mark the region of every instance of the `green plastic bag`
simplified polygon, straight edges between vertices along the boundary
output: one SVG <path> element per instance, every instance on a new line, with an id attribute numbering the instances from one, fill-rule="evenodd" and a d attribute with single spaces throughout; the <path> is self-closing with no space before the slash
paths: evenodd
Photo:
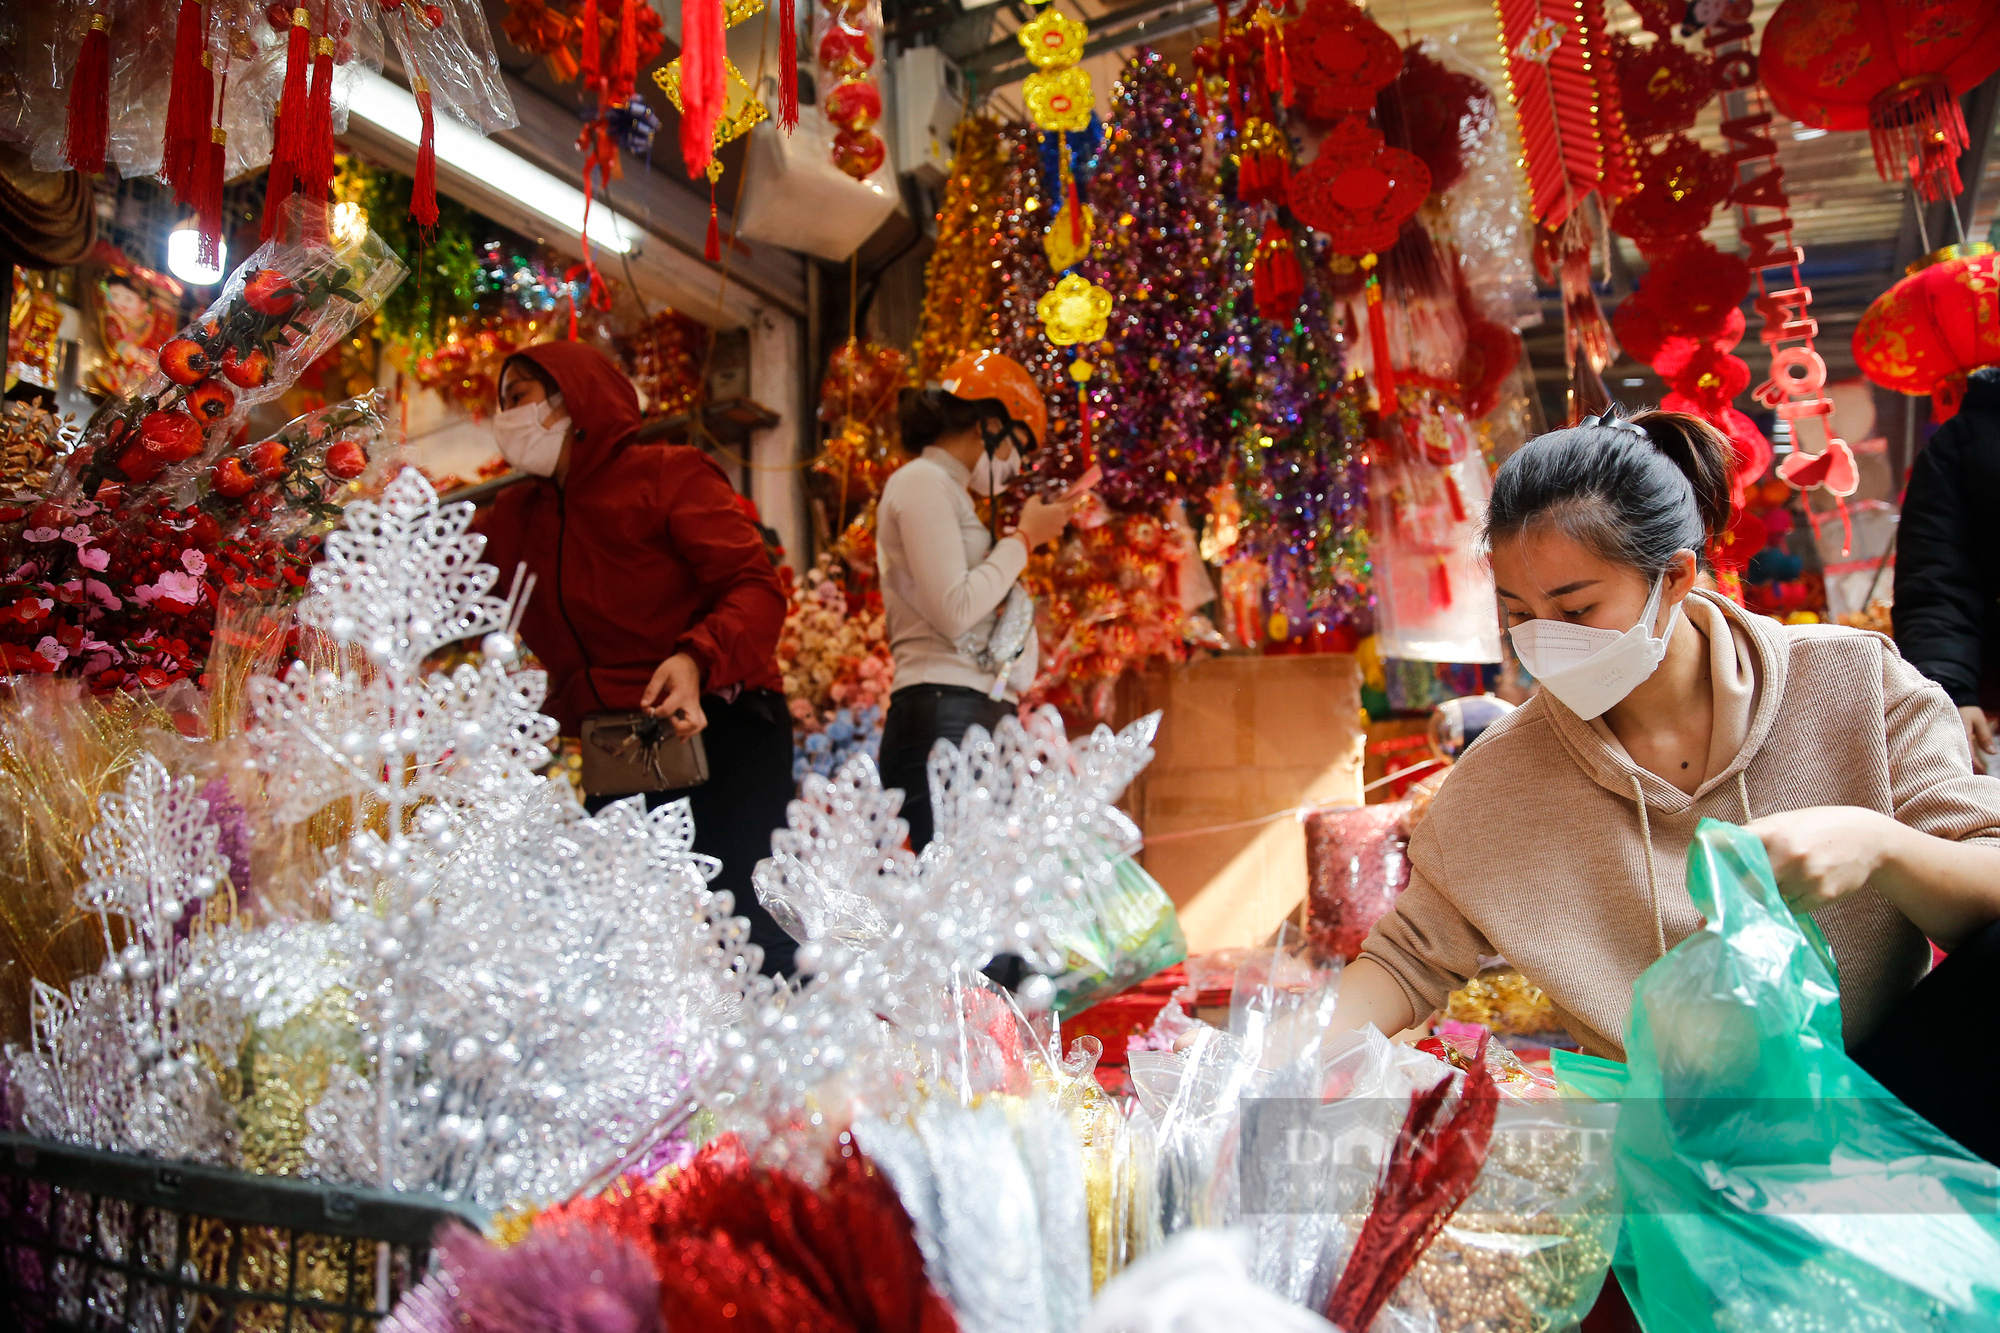
<path id="1" fill-rule="evenodd" d="M 1050 915 L 1050 941 L 1064 953 L 1063 971 L 1054 978 L 1054 1010 L 1063 1020 L 1186 959 L 1186 945 L 1173 903 L 1162 887 L 1126 853 L 1106 848 L 1112 875 L 1084 878 L 1088 902 L 1084 910 L 1066 910 Z"/>
<path id="2" fill-rule="evenodd" d="M 1738 827 L 1704 819 L 1690 850 L 1687 889 L 1708 924 L 1645 971 L 1635 984 L 1625 1064 L 1557 1052 L 1555 1066 L 1568 1091 L 1622 1103 L 1613 1144 L 1627 1218 L 1616 1270 L 1646 1331 L 2000 1329 L 2000 1175 L 1902 1104 L 1843 1053 L 1837 968 L 1816 923 L 1792 914 L 1776 887 L 1761 842 Z"/>

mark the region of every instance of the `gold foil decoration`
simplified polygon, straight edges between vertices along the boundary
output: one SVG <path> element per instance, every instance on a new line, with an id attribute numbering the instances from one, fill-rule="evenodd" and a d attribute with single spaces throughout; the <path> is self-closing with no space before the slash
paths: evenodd
<path id="1" fill-rule="evenodd" d="M 1097 341 L 1105 337 L 1113 299 L 1108 291 L 1076 273 L 1066 275 L 1037 301 L 1037 313 L 1045 327 L 1045 333 L 1052 344 L 1064 346 Z"/>
<path id="2" fill-rule="evenodd" d="M 1089 72 L 1073 66 L 1065 69 L 1039 71 L 1028 76 L 1023 82 L 1023 96 L 1031 118 L 1038 127 L 1048 131 L 1080 132 L 1087 129 L 1094 105 L 1094 88 Z"/>
<path id="3" fill-rule="evenodd" d="M 1481 972 L 1448 998 L 1446 1016 L 1452 1020 L 1480 1024 L 1501 1035 L 1529 1035 L 1562 1030 L 1547 994 L 1512 967 L 1497 967 Z"/>
<path id="4" fill-rule="evenodd" d="M 769 112 L 739 69 L 725 57 L 726 98 L 723 110 L 716 123 L 712 138 L 713 148 L 719 153 L 723 146 L 746 134 L 759 123 L 769 118 Z M 682 109 L 681 88 L 681 63 L 678 57 L 654 73 L 656 83 L 678 112 Z M 710 180 L 719 176 L 721 169 L 719 163 L 711 163 Z"/>
<path id="5" fill-rule="evenodd" d="M 1082 230 L 1081 240 L 1077 240 L 1068 207 L 1058 213 L 1045 234 L 1044 243 L 1045 254 L 1052 270 L 1061 272 L 1076 265 L 1089 255 L 1093 243 L 1094 229 L 1094 211 L 1087 205 L 1081 205 Z"/>
<path id="6" fill-rule="evenodd" d="M 1018 30 L 1016 34 L 1028 61 L 1039 69 L 1065 68 L 1080 61 L 1088 31 L 1083 23 L 1070 18 L 1051 7 L 1038 17 Z"/>

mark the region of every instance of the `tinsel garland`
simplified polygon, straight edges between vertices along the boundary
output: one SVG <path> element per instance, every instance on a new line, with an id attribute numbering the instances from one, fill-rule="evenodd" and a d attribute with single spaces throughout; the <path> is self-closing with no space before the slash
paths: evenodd
<path id="1" fill-rule="evenodd" d="M 1001 233 L 1004 211 L 1000 205 L 1006 180 L 1010 148 L 999 121 L 985 115 L 965 118 L 956 129 L 951 173 L 937 218 L 937 244 L 927 265 L 924 302 L 910 369 L 911 383 L 920 385 L 933 380 L 944 365 L 963 352 L 992 345 L 997 332 L 996 318 L 1003 274 L 994 261 L 1005 244 Z"/>

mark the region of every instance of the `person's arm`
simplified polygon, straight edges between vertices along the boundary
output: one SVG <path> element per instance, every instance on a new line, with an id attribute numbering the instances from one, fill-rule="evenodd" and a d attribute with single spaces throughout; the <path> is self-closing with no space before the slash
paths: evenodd
<path id="1" fill-rule="evenodd" d="M 1947 430 L 1931 441 L 1913 465 L 1897 530 L 1892 613 L 1895 640 L 1906 662 L 1943 687 L 1957 708 L 1976 708 L 1981 667 L 1981 628 L 1987 611 L 1971 553 L 1991 537 L 1977 526 L 1971 500 L 1961 480 L 1959 432 Z"/>
<path id="2" fill-rule="evenodd" d="M 1342 970 L 1337 1004 L 1330 1026 L 1336 1032 L 1355 1030 L 1372 1023 L 1378 1031 L 1391 1036 L 1415 1025 L 1418 1017 L 1402 983 L 1384 966 L 1364 954 Z"/>
<path id="3" fill-rule="evenodd" d="M 998 541 L 978 566 L 968 566 L 950 481 L 929 468 L 911 475 L 895 496 L 894 514 L 906 567 L 899 572 L 899 589 L 923 618 L 944 637 L 955 641 L 997 608 L 1026 565 L 1029 549 L 1024 538 L 1011 534 Z"/>
<path id="4" fill-rule="evenodd" d="M 737 494 L 717 465 L 696 449 L 670 451 L 678 464 L 666 480 L 665 531 L 675 552 L 689 564 L 710 608 L 687 628 L 673 644 L 673 656 L 685 656 L 698 674 L 697 690 L 711 693 L 743 682 L 773 664 L 786 610 L 783 591 L 757 528 L 739 506 Z"/>
<path id="5" fill-rule="evenodd" d="M 1333 1025 L 1335 1030 L 1350 1030 L 1371 1022 L 1388 1036 L 1413 1026 L 1443 1006 L 1451 991 L 1478 972 L 1481 958 L 1495 951 L 1439 886 L 1447 881 L 1442 850 L 1429 822 L 1419 825 L 1409 845 L 1410 880 L 1389 913 L 1379 921 L 1363 943 L 1360 956 L 1344 970 Z"/>

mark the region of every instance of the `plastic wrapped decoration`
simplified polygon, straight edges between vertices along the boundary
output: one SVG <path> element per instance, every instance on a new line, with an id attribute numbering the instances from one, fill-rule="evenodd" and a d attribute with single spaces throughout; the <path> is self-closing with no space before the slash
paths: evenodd
<path id="1" fill-rule="evenodd" d="M 874 73 L 879 58 L 882 36 L 881 0 L 818 0 L 814 8 L 812 40 L 816 58 L 816 82 L 823 112 L 835 132 L 831 148 L 832 160 L 845 174 L 863 181 L 883 168 L 888 146 L 874 128 L 883 112 L 882 94 Z"/>
<path id="2" fill-rule="evenodd" d="M 1377 638 L 1384 657 L 1468 663 L 1500 661 L 1498 631 L 1492 611 L 1493 587 L 1490 574 L 1475 553 L 1476 537 L 1490 492 L 1490 477 L 1469 422 L 1445 397 L 1433 396 L 1422 409 L 1399 413 L 1386 424 L 1389 439 L 1375 450 L 1369 489 L 1376 513 L 1373 559 L 1377 599 Z"/>
<path id="3" fill-rule="evenodd" d="M 1305 817 L 1308 877 L 1307 939 L 1320 952 L 1352 961 L 1377 922 L 1390 911 L 1409 878 L 1405 819 L 1410 807 L 1406 800 L 1348 809 L 1315 811 Z"/>
<path id="4" fill-rule="evenodd" d="M 1473 306 L 1483 317 L 1517 330 L 1539 324 L 1543 317 L 1537 292 L 1533 258 L 1533 229 L 1526 212 L 1516 162 L 1520 153 L 1509 124 L 1496 123 L 1467 158 L 1463 178 L 1443 192 L 1444 216 L 1442 230 L 1451 236 L 1460 278 Z M 1473 76 L 1477 71 L 1453 39 L 1423 44 L 1426 55 L 1457 73 Z"/>
<path id="5" fill-rule="evenodd" d="M 224 537 L 233 538 L 253 530 L 266 539 L 282 542 L 299 535 L 323 532 L 338 523 L 346 497 L 378 488 L 395 463 L 388 443 L 392 432 L 384 391 L 378 390 L 298 417 L 269 438 L 224 452 L 201 483 L 205 510 L 217 516 Z"/>
<path id="6" fill-rule="evenodd" d="M 1776 888 L 1762 844 L 1738 827 L 1703 819 L 1690 850 L 1687 883 L 1705 925 L 1644 972 L 1636 982 L 1624 1064 L 1560 1051 L 1553 1059 L 1566 1088 L 1621 1107 L 1614 1149 L 1628 1220 L 1617 1273 L 1636 1313 L 1649 1329 L 1724 1330 L 1770 1322 L 1773 1310 L 1822 1328 L 1991 1328 L 2000 1316 L 2000 1174 L 1908 1109 L 1844 1053 L 1837 972 L 1818 924 L 1793 914 Z"/>

